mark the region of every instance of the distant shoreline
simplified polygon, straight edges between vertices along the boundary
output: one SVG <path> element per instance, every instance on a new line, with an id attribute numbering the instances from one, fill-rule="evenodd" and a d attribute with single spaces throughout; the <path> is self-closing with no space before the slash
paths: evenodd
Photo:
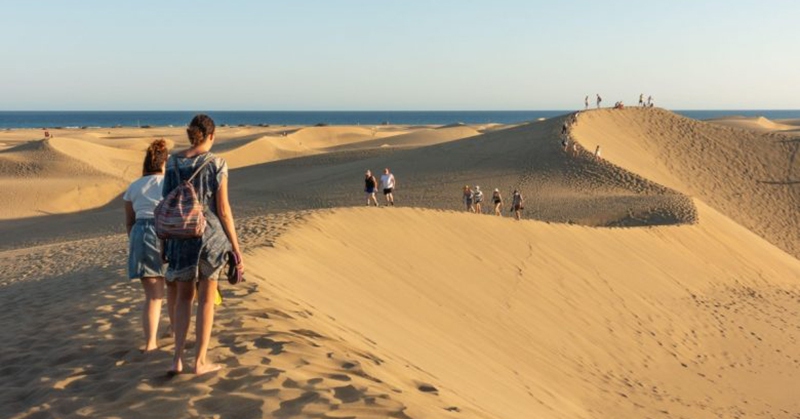
<path id="1" fill-rule="evenodd" d="M 552 118 L 573 112 L 576 110 L 513 110 L 509 111 L 207 111 L 220 125 L 237 126 L 310 126 L 319 124 L 332 125 L 445 125 L 457 123 L 472 124 L 511 124 Z M 132 127 L 157 128 L 184 126 L 197 111 L 0 111 L 0 129 L 6 130 L 27 129 L 64 129 Z M 752 110 L 673 110 L 678 114 L 695 119 L 702 120 L 726 117 L 764 117 L 771 120 L 800 118 L 800 110 Z"/>

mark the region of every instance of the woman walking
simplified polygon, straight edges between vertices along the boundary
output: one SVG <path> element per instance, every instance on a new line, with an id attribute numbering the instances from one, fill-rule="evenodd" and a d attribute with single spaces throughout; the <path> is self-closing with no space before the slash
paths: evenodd
<path id="1" fill-rule="evenodd" d="M 492 196 L 492 200 L 494 205 L 494 212 L 496 216 L 498 216 L 502 217 L 502 212 L 503 200 L 500 192 L 498 188 L 495 188 Z"/>
<path id="2" fill-rule="evenodd" d="M 480 186 L 476 185 L 475 190 L 473 194 L 474 208 L 474 212 L 480 214 L 482 214 L 482 209 L 481 204 L 483 200 L 484 196 L 483 192 L 480 190 Z"/>
<path id="3" fill-rule="evenodd" d="M 175 331 L 175 352 L 169 376 L 183 372 L 182 357 L 188 332 L 192 308 L 192 302 L 197 291 L 198 307 L 196 317 L 196 356 L 193 369 L 197 375 L 219 370 L 222 366 L 208 363 L 206 358 L 214 317 L 214 302 L 219 277 L 226 262 L 226 255 L 231 250 L 241 258 L 241 251 L 235 229 L 235 225 L 228 198 L 228 166 L 224 160 L 210 152 L 215 140 L 215 123 L 209 116 L 201 114 L 194 117 L 188 126 L 187 134 L 192 147 L 171 157 L 167 164 L 163 192 L 165 197 L 183 182 L 188 180 L 196 173 L 192 183 L 203 206 L 207 223 L 202 238 L 166 239 L 166 257 L 168 261 L 167 280 L 176 284 Z M 243 261 L 239 268 L 244 269 Z"/>
<path id="4" fill-rule="evenodd" d="M 524 208 L 524 201 L 522 196 L 520 192 L 515 189 L 512 196 L 512 210 L 514 213 L 516 220 L 520 220 L 521 216 L 521 212 Z"/>
<path id="5" fill-rule="evenodd" d="M 365 173 L 365 185 L 366 201 L 366 205 L 369 206 L 374 203 L 376 207 L 380 207 L 376 197 L 377 181 L 375 177 L 369 169 Z"/>
<path id="6" fill-rule="evenodd" d="M 145 299 L 142 315 L 142 326 L 145 343 L 142 353 L 157 349 L 157 335 L 165 284 L 164 278 L 166 269 L 161 257 L 162 245 L 155 232 L 154 215 L 155 208 L 162 198 L 162 188 L 164 180 L 164 169 L 168 156 L 168 152 L 165 140 L 160 139 L 154 141 L 147 149 L 143 166 L 143 176 L 130 184 L 123 197 L 129 246 L 128 273 L 129 279 L 140 279 L 145 293 Z M 174 320 L 175 286 L 168 286 L 168 313 L 171 326 Z"/>
<path id="7" fill-rule="evenodd" d="M 469 185 L 465 185 L 463 191 L 463 201 L 466 207 L 466 211 L 469 212 L 474 212 L 473 202 L 474 196 L 473 192 L 470 187 Z"/>

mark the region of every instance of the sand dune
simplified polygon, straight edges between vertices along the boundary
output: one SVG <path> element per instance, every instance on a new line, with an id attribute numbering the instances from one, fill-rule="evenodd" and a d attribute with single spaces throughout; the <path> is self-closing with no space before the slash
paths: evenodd
<path id="1" fill-rule="evenodd" d="M 161 350 L 147 357 L 138 354 L 141 284 L 124 279 L 127 249 L 118 197 L 141 166 L 141 152 L 154 137 L 165 136 L 179 148 L 187 146 L 182 128 L 91 130 L 57 130 L 55 140 L 33 141 L 36 131 L 0 135 L 7 147 L 0 154 L 0 279 L 0 341 L 0 416 L 15 418 L 60 417 L 573 418 L 718 417 L 791 418 L 800 411 L 793 384 L 800 378 L 800 311 L 800 278 L 797 171 L 798 138 L 689 120 L 656 108 L 581 112 L 570 132 L 583 146 L 576 157 L 562 152 L 559 131 L 566 117 L 509 127 L 221 127 L 215 148 L 231 164 L 231 197 L 247 259 L 248 282 L 236 287 L 223 284 L 224 303 L 218 311 L 209 356 L 226 367 L 216 374 L 165 379 L 173 342 L 163 338 Z M 466 184 L 508 192 L 518 187 L 527 198 L 525 221 L 463 213 L 459 191 Z M 398 206 L 418 208 L 341 208 L 363 206 L 363 170 L 389 166 L 398 177 Z M 601 143 L 605 160 L 594 159 L 590 151 Z M 600 228 L 596 226 L 648 226 L 644 228 Z"/>
<path id="2" fill-rule="evenodd" d="M 800 208 L 800 159 L 798 155 L 800 138 L 774 133 L 762 134 L 756 132 L 695 121 L 660 109 L 627 109 L 622 111 L 604 110 L 580 113 L 572 132 L 575 138 L 587 147 L 602 144 L 603 154 L 609 161 L 661 184 L 700 199 L 795 256 L 800 256 L 800 219 L 797 215 Z"/>
<path id="3" fill-rule="evenodd" d="M 37 142 L 23 144 L 0 152 L 0 202 L 4 202 L 0 209 L 0 219 L 16 218 L 34 215 L 67 213 L 79 211 L 104 205 L 121 193 L 127 185 L 127 180 L 108 173 L 102 169 L 110 170 L 111 166 L 104 161 L 95 165 L 83 161 L 75 156 L 80 154 L 80 150 L 73 150 L 75 154 L 71 155 L 61 152 L 56 140 L 42 140 Z M 84 150 L 89 145 L 84 144 Z"/>
<path id="4" fill-rule="evenodd" d="M 784 131 L 797 129 L 797 127 L 790 124 L 786 124 L 770 120 L 764 117 L 727 117 L 712 119 L 706 121 L 714 124 L 732 127 L 736 128 L 747 129 L 761 132 Z"/>
<path id="5" fill-rule="evenodd" d="M 415 147 L 428 146 L 460 139 L 469 138 L 481 133 L 472 127 L 458 125 L 436 128 L 422 128 L 406 134 L 393 136 L 388 138 L 384 137 L 375 140 L 359 142 L 332 148 L 328 151 L 337 151 L 353 149 L 358 149 L 378 147 Z"/>

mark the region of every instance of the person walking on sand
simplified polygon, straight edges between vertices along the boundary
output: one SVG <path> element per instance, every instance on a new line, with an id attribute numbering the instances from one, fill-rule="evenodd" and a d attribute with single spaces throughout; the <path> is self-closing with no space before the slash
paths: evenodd
<path id="1" fill-rule="evenodd" d="M 589 96 L 587 95 L 586 94 L 584 102 L 585 104 L 585 110 L 588 110 L 589 106 Z"/>
<path id="2" fill-rule="evenodd" d="M 647 107 L 652 107 L 653 105 L 653 97 L 650 95 L 649 94 L 647 101 Z"/>
<path id="3" fill-rule="evenodd" d="M 177 285 L 177 298 L 175 310 L 175 351 L 172 365 L 168 373 L 169 377 L 183 372 L 183 354 L 189 327 L 193 301 L 197 292 L 198 307 L 196 317 L 196 356 L 193 370 L 198 375 L 220 370 L 222 366 L 209 363 L 206 358 L 214 319 L 214 304 L 217 291 L 217 283 L 229 252 L 235 253 L 240 263 L 237 267 L 243 274 L 244 266 L 229 200 L 228 167 L 224 159 L 209 152 L 215 143 L 215 123 L 209 116 L 201 114 L 194 117 L 188 126 L 187 135 L 192 147 L 171 157 L 167 163 L 163 191 L 164 197 L 195 174 L 192 183 L 203 206 L 206 219 L 206 226 L 202 237 L 185 239 L 167 239 L 165 253 L 168 263 L 167 280 Z"/>
<path id="4" fill-rule="evenodd" d="M 638 103 L 639 107 L 644 107 L 644 95 L 642 92 L 639 97 L 639 101 Z"/>
<path id="5" fill-rule="evenodd" d="M 387 202 L 387 205 L 394 206 L 393 192 L 396 186 L 396 181 L 394 176 L 388 167 L 384 169 L 384 173 L 381 177 L 381 183 L 384 195 Z"/>
<path id="6" fill-rule="evenodd" d="M 370 206 L 371 202 L 375 204 L 376 207 L 380 207 L 376 197 L 377 181 L 375 177 L 370 170 L 367 170 L 365 174 L 365 182 L 366 204 L 368 206 Z"/>
<path id="7" fill-rule="evenodd" d="M 595 158 L 597 159 L 601 159 L 601 149 L 600 145 L 597 145 L 594 155 Z"/>
<path id="8" fill-rule="evenodd" d="M 474 194 L 469 185 L 465 185 L 463 191 L 463 201 L 465 205 L 467 212 L 474 212 Z"/>
<path id="9" fill-rule="evenodd" d="M 140 279 L 145 295 L 141 321 L 145 344 L 141 352 L 146 353 L 157 349 L 157 335 L 162 303 L 164 296 L 166 267 L 161 258 L 162 244 L 155 234 L 154 211 L 157 205 L 162 199 L 162 189 L 164 181 L 164 168 L 169 155 L 165 140 L 161 139 L 152 142 L 145 153 L 142 177 L 131 183 L 123 196 L 126 227 L 129 240 L 128 273 L 129 279 Z M 168 284 L 167 305 L 171 328 L 174 324 L 175 290 L 174 284 Z"/>
<path id="10" fill-rule="evenodd" d="M 596 100 L 597 108 L 599 109 L 601 106 L 602 99 L 600 95 L 598 93 L 596 96 Z"/>
<path id="11" fill-rule="evenodd" d="M 520 192 L 515 189 L 512 196 L 512 206 L 511 210 L 514 214 L 516 220 L 521 220 L 521 212 L 524 208 L 524 201 L 522 196 Z"/>
<path id="12" fill-rule="evenodd" d="M 482 209 L 481 204 L 484 197 L 484 193 L 480 190 L 480 186 L 476 185 L 475 190 L 473 194 L 473 199 L 474 203 L 475 213 L 480 214 L 482 214 Z"/>
<path id="13" fill-rule="evenodd" d="M 492 196 L 492 200 L 494 205 L 494 212 L 496 216 L 498 216 L 502 217 L 502 212 L 503 200 L 500 192 L 498 188 L 495 188 Z"/>

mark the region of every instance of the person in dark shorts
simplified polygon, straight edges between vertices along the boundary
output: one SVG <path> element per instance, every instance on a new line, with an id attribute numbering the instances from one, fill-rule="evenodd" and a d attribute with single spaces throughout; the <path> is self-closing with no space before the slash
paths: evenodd
<path id="1" fill-rule="evenodd" d="M 524 201 L 522 196 L 520 192 L 515 189 L 512 196 L 512 206 L 511 210 L 514 214 L 516 220 L 520 220 L 521 216 L 521 212 L 524 208 Z"/>
<path id="2" fill-rule="evenodd" d="M 502 209 L 503 201 L 502 196 L 499 190 L 500 189 L 495 188 L 492 196 L 492 200 L 494 205 L 494 212 L 496 216 L 498 216 L 502 217 Z"/>
<path id="3" fill-rule="evenodd" d="M 394 206 L 394 201 L 393 192 L 396 186 L 395 176 L 391 173 L 388 167 L 384 169 L 384 173 L 381 177 L 381 184 L 385 198 L 387 202 L 387 205 Z"/>
<path id="4" fill-rule="evenodd" d="M 370 206 L 372 201 L 377 208 L 379 205 L 376 196 L 377 185 L 377 181 L 375 177 L 370 170 L 367 170 L 365 174 L 365 182 L 366 204 L 368 206 Z"/>
<path id="5" fill-rule="evenodd" d="M 465 205 L 467 212 L 474 212 L 474 208 L 473 203 L 474 195 L 469 185 L 465 185 L 463 191 L 463 201 Z"/>

